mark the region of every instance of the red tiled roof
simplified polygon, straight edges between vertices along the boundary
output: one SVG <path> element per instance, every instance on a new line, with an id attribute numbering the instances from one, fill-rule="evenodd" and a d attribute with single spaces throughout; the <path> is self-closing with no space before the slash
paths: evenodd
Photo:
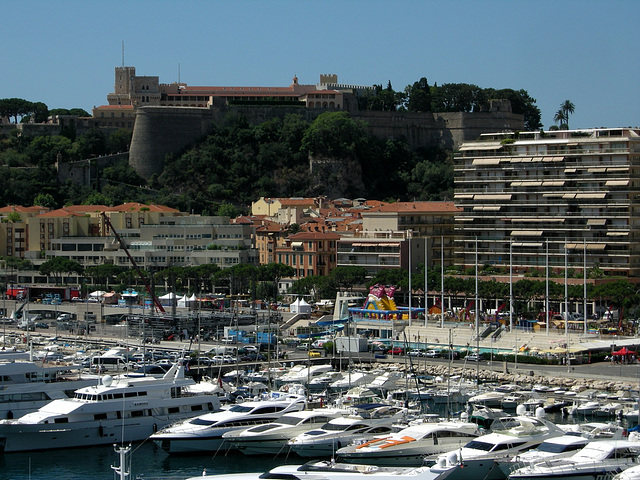
<path id="1" fill-rule="evenodd" d="M 109 207 L 107 211 L 118 212 L 129 212 L 134 211 L 139 212 L 143 208 L 147 209 L 152 212 L 179 213 L 179 210 L 168 207 L 168 206 L 152 204 L 148 205 L 135 202 L 130 202 L 132 203 L 127 203 L 113 207 Z"/>
<path id="2" fill-rule="evenodd" d="M 363 212 L 363 214 L 381 212 L 414 213 L 422 212 L 427 213 L 453 213 L 462 212 L 461 208 L 455 206 L 454 202 L 395 202 L 372 208 Z"/>
<path id="3" fill-rule="evenodd" d="M 47 208 L 39 206 L 34 206 L 26 207 L 19 205 L 8 205 L 0 208 L 0 214 L 5 213 L 11 213 L 15 212 L 20 213 L 39 213 L 46 212 Z"/>
<path id="4" fill-rule="evenodd" d="M 300 232 L 295 234 L 288 237 L 289 239 L 297 241 L 314 240 L 338 240 L 341 238 L 338 234 L 331 232 Z"/>
<path id="5" fill-rule="evenodd" d="M 316 198 L 280 198 L 279 200 L 282 206 L 303 206 L 316 205 Z"/>

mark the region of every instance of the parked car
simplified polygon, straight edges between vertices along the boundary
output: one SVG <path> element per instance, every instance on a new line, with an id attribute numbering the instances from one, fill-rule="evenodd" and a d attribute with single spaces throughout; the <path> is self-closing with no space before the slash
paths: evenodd
<path id="1" fill-rule="evenodd" d="M 309 351 L 308 355 L 313 358 L 314 357 L 320 357 L 321 355 L 320 351 L 312 350 L 310 351 Z"/>
<path id="2" fill-rule="evenodd" d="M 425 357 L 430 358 L 439 358 L 441 355 L 439 351 L 435 350 L 427 350 L 429 351 L 425 352 Z"/>
<path id="3" fill-rule="evenodd" d="M 48 329 L 49 327 L 50 326 L 46 323 L 42 322 L 39 322 L 35 323 L 35 328 Z"/>
<path id="4" fill-rule="evenodd" d="M 387 351 L 387 354 L 396 355 L 404 355 L 404 348 L 402 347 L 397 347 L 397 346 L 392 348 Z"/>
<path id="5" fill-rule="evenodd" d="M 481 360 L 482 360 L 482 356 L 480 354 L 472 353 L 473 354 L 469 354 L 464 357 L 466 361 L 473 361 L 477 362 Z"/>
<path id="6" fill-rule="evenodd" d="M 425 356 L 424 352 L 422 350 L 416 349 L 412 349 L 414 350 L 410 350 L 407 355 L 412 356 L 420 357 Z"/>

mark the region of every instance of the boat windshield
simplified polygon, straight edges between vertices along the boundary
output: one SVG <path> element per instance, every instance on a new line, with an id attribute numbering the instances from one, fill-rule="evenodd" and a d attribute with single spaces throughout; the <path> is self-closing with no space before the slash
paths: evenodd
<path id="1" fill-rule="evenodd" d="M 495 446 L 495 444 L 490 443 L 481 441 L 473 440 L 472 441 L 466 444 L 465 447 L 466 448 L 484 451 L 490 452 Z"/>
<path id="2" fill-rule="evenodd" d="M 284 417 L 284 416 L 279 419 L 278 418 L 278 423 L 282 424 L 291 425 L 297 425 L 301 420 L 300 418 L 296 417 Z"/>
<path id="3" fill-rule="evenodd" d="M 254 407 L 244 406 L 240 404 L 237 404 L 228 409 L 228 411 L 240 413 L 243 413 L 250 412 L 253 408 Z"/>
<path id="4" fill-rule="evenodd" d="M 257 433 L 267 431 L 278 427 L 280 425 L 276 424 L 271 423 L 267 424 L 263 424 L 249 429 L 249 431 L 253 433 Z"/>
<path id="5" fill-rule="evenodd" d="M 212 425 L 217 422 L 212 420 L 208 420 L 203 418 L 199 418 L 197 417 L 189 421 L 190 424 L 197 425 L 202 425 L 207 426 Z"/>
<path id="6" fill-rule="evenodd" d="M 561 453 L 571 451 L 578 450 L 584 447 L 584 444 L 570 444 L 566 445 L 548 442 L 550 443 L 544 442 L 536 449 L 541 452 L 556 453 Z"/>

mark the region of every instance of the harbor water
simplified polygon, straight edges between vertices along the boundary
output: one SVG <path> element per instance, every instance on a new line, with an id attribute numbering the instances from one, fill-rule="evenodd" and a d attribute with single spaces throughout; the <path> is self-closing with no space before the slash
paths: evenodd
<path id="1" fill-rule="evenodd" d="M 67 449 L 8 454 L 0 455 L 0 480 L 113 480 L 117 477 L 111 467 L 119 465 L 119 457 L 112 446 L 102 446 L 77 449 Z M 256 471 L 261 472 L 286 463 L 303 463 L 294 456 L 278 458 L 258 458 L 248 457 L 238 453 L 228 453 L 220 452 L 216 455 L 175 457 L 168 454 L 151 442 L 132 445 L 130 457 L 130 480 L 137 478 L 149 480 L 160 478 L 183 479 L 195 476 L 201 476 L 204 469 L 210 474 L 218 474 Z"/>

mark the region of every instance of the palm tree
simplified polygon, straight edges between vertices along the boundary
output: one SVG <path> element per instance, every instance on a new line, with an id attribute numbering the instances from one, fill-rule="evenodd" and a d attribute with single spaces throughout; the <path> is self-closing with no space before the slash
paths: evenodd
<path id="1" fill-rule="evenodd" d="M 558 123 L 559 128 L 562 128 L 566 120 L 566 116 L 564 111 L 561 107 L 561 109 L 557 111 L 553 118 L 554 122 Z"/>
<path id="2" fill-rule="evenodd" d="M 569 113 L 573 114 L 575 110 L 575 105 L 569 100 L 565 100 L 561 106 L 561 109 L 564 113 L 565 121 L 567 125 L 567 130 L 569 127 L 569 123 L 568 125 L 569 117 Z"/>

